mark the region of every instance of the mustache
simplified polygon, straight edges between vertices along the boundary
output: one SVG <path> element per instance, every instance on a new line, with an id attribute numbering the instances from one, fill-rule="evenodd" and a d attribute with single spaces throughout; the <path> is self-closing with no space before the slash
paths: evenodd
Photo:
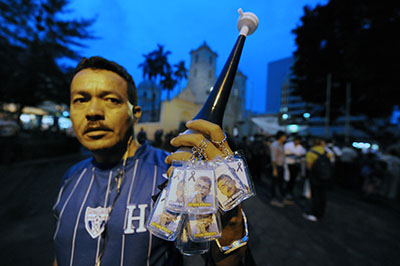
<path id="1" fill-rule="evenodd" d="M 91 122 L 87 124 L 84 129 L 84 133 L 88 133 L 94 131 L 102 130 L 103 131 L 112 131 L 111 129 L 101 122 Z"/>

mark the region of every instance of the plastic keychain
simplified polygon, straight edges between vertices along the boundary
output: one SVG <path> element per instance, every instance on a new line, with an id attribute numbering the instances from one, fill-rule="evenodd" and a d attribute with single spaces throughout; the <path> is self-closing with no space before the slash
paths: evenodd
<path id="1" fill-rule="evenodd" d="M 214 168 L 210 167 L 208 164 L 200 162 L 189 162 L 185 169 L 185 173 L 184 196 L 185 202 L 184 206 L 187 213 L 192 214 L 207 214 L 212 213 L 217 211 L 218 203 L 217 205 L 216 190 Z"/>
<path id="2" fill-rule="evenodd" d="M 199 255 L 208 252 L 210 246 L 210 242 L 195 242 L 190 239 L 188 231 L 188 227 L 186 223 L 185 223 L 183 227 L 180 235 L 175 242 L 175 245 L 183 255 L 189 255 L 187 256 L 195 255 Z"/>
<path id="3" fill-rule="evenodd" d="M 189 237 L 192 241 L 197 242 L 202 242 L 209 241 L 217 239 L 221 237 L 221 224 L 218 212 L 215 213 L 202 215 L 188 215 L 188 221 Z"/>
<path id="4" fill-rule="evenodd" d="M 183 214 L 171 212 L 165 209 L 165 201 L 167 193 L 167 189 L 164 189 L 161 194 L 161 195 L 156 202 L 152 211 L 149 219 L 146 225 L 147 229 L 154 235 L 165 240 L 170 241 L 174 241 L 179 233 L 180 230 L 183 223 Z"/>
<path id="5" fill-rule="evenodd" d="M 237 175 L 234 169 L 228 165 L 228 162 L 219 158 L 213 162 L 216 165 L 215 170 L 216 179 L 217 187 L 217 195 L 219 203 L 219 207 L 224 211 L 228 211 L 232 209 L 241 203 L 247 196 L 248 192 L 248 188 L 241 181 Z"/>
<path id="6" fill-rule="evenodd" d="M 228 156 L 226 159 L 226 163 L 231 167 L 246 189 L 247 191 L 246 195 L 243 200 L 244 200 L 256 195 L 254 184 L 251 177 L 247 163 L 244 156 L 239 152 L 235 151 L 233 156 Z"/>
<path id="7" fill-rule="evenodd" d="M 172 165 L 175 166 L 174 170 L 172 174 L 167 187 L 168 191 L 165 208 L 170 211 L 180 213 L 185 213 L 184 204 L 184 185 L 185 169 L 183 166 L 183 162 L 174 161 Z"/>

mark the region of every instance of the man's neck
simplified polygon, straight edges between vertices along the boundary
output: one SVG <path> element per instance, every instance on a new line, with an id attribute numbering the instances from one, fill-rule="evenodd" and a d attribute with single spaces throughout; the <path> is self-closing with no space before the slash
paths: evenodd
<path id="1" fill-rule="evenodd" d="M 121 161 L 121 159 L 129 158 L 130 157 L 134 156 L 136 152 L 141 145 L 135 140 L 137 139 L 131 139 L 133 140 L 123 145 L 122 144 L 120 148 L 115 148 L 115 150 L 101 151 L 97 152 L 93 152 L 93 155 L 97 163 L 101 164 L 105 164 L 109 165 L 116 164 Z"/>

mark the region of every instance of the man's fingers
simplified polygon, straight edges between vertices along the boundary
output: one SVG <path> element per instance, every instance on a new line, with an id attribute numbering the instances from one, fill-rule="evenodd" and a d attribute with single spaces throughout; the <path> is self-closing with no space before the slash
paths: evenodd
<path id="1" fill-rule="evenodd" d="M 208 136 L 213 141 L 219 143 L 220 147 L 216 147 L 222 149 L 224 153 L 232 154 L 232 151 L 229 146 L 227 142 L 226 137 L 223 131 L 220 126 L 211 122 L 205 120 L 199 119 L 197 120 L 192 120 L 187 122 L 186 125 L 189 129 L 197 131 L 202 133 Z"/>
<path id="2" fill-rule="evenodd" d="M 203 152 L 207 155 L 207 158 L 211 160 L 212 159 L 218 156 L 222 155 L 221 151 L 218 149 L 201 134 L 197 133 L 193 134 L 183 134 L 176 137 L 171 140 L 171 145 L 178 147 L 182 146 L 186 146 L 190 147 L 194 146 L 198 147 L 202 146 L 202 148 L 204 148 Z"/>
<path id="3" fill-rule="evenodd" d="M 186 125 L 189 129 L 195 130 L 205 135 L 209 136 L 212 140 L 216 141 L 220 141 L 224 139 L 224 133 L 222 129 L 218 125 L 208 121 L 200 119 L 196 119 L 198 120 L 192 120 L 187 122 Z"/>
<path id="4" fill-rule="evenodd" d="M 173 161 L 186 161 L 190 159 L 191 153 L 187 152 L 176 152 L 171 154 L 165 158 L 165 163 L 168 164 L 172 164 Z"/>
<path id="5" fill-rule="evenodd" d="M 170 141 L 171 145 L 175 146 L 176 147 L 185 146 L 189 147 L 196 146 L 200 145 L 201 142 L 204 137 L 202 134 L 198 133 L 193 133 L 195 134 L 182 134 L 176 137 L 175 137 Z"/>
<path id="6" fill-rule="evenodd" d="M 169 179 L 170 178 L 173 172 L 175 167 L 171 166 L 170 166 L 167 171 L 167 175 Z"/>

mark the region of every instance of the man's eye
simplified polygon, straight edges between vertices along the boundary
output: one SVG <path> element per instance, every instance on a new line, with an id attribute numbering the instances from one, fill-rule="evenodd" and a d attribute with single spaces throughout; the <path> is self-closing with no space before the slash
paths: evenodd
<path id="1" fill-rule="evenodd" d="M 122 101 L 118 100 L 120 99 L 114 98 L 109 97 L 109 98 L 104 99 L 108 102 L 115 103 L 119 103 Z"/>
<path id="2" fill-rule="evenodd" d="M 77 98 L 73 100 L 73 103 L 82 103 L 86 101 L 86 99 L 84 98 Z"/>

